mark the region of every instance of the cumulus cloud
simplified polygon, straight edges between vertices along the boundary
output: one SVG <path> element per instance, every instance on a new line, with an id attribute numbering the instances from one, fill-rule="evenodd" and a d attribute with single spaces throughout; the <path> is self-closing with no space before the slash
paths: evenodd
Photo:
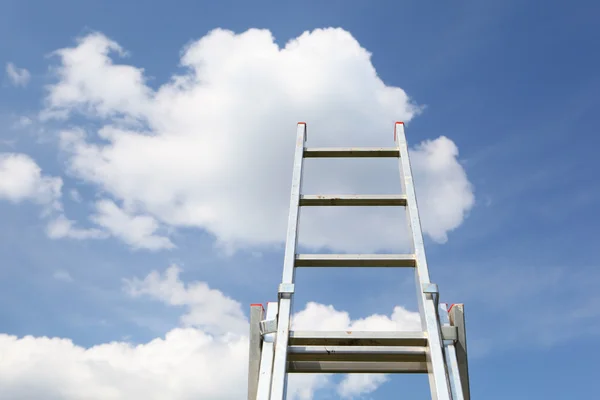
<path id="1" fill-rule="evenodd" d="M 103 199 L 95 203 L 95 212 L 89 216 L 90 221 L 99 227 L 79 228 L 76 221 L 69 219 L 61 213 L 48 223 L 46 230 L 48 237 L 54 239 L 67 238 L 80 240 L 87 239 L 105 239 L 111 236 L 118 238 L 134 249 L 145 249 L 153 251 L 163 249 L 170 249 L 175 246 L 167 237 L 156 234 L 160 227 L 158 223 L 153 217 L 146 215 L 134 215 L 122 209 L 111 200 Z"/>
<path id="2" fill-rule="evenodd" d="M 0 350 L 3 356 L 0 360 L 0 393 L 2 398 L 10 399 L 87 400 L 168 399 L 181 400 L 195 398 L 222 400 L 242 399 L 245 395 L 245 389 L 247 357 L 247 337 L 215 337 L 193 328 L 175 328 L 163 338 L 157 338 L 147 343 L 135 345 L 123 342 L 114 342 L 83 348 L 66 339 L 28 336 L 20 338 L 10 335 L 0 335 Z"/>
<path id="3" fill-rule="evenodd" d="M 240 303 L 202 282 L 184 283 L 180 278 L 180 268 L 173 264 L 163 274 L 155 270 L 142 279 L 135 278 L 125 281 L 125 290 L 133 297 L 147 296 L 171 305 L 188 307 L 181 319 L 182 326 L 173 329 L 164 336 L 145 343 L 112 342 L 84 348 L 67 339 L 29 336 L 22 337 L 0 334 L 0 397 L 15 399 L 90 399 L 115 400 L 136 398 L 181 400 L 195 398 L 238 400 L 246 395 L 248 343 L 248 324 Z M 294 315 L 293 326 L 297 329 L 358 329 L 365 330 L 386 329 L 413 330 L 419 315 L 397 306 L 391 316 L 376 315 L 353 321 L 346 312 L 338 311 L 331 306 L 309 303 L 305 309 Z M 316 391 L 331 387 L 346 398 L 375 390 L 385 379 L 379 375 L 354 375 L 337 384 L 327 375 L 300 374 L 291 376 L 288 392 L 290 400 L 312 400 Z M 64 280 L 67 274 L 57 270 L 55 278 Z"/>
<path id="4" fill-rule="evenodd" d="M 421 329 L 419 313 L 409 311 L 400 306 L 395 307 L 390 318 L 384 315 L 376 314 L 370 316 L 362 319 L 352 320 L 347 312 L 338 311 L 332 305 L 324 305 L 313 302 L 309 302 L 303 310 L 294 315 L 292 325 L 294 329 L 319 330 L 345 330 L 368 331 L 393 331 L 397 330 L 416 331 Z"/>
<path id="5" fill-rule="evenodd" d="M 153 217 L 146 215 L 135 215 L 120 208 L 112 201 L 106 199 L 95 202 L 95 213 L 90 216 L 90 220 L 99 227 L 80 228 L 75 221 L 68 219 L 63 213 L 63 206 L 61 202 L 63 182 L 61 178 L 44 175 L 36 162 L 26 154 L 18 153 L 0 153 L 0 200 L 6 200 L 16 204 L 26 200 L 31 201 L 44 207 L 43 217 L 49 217 L 49 221 L 46 227 L 46 233 L 51 239 L 68 238 L 81 240 L 86 239 L 104 239 L 112 235 L 122 240 L 132 247 L 153 250 L 173 248 L 173 243 L 166 237 L 156 234 L 160 227 L 159 223 Z"/>
<path id="6" fill-rule="evenodd" d="M 376 390 L 384 383 L 388 380 L 387 376 L 383 374 L 352 374 L 344 378 L 337 388 L 337 393 L 343 398 L 352 398 L 374 392 Z"/>
<path id="7" fill-rule="evenodd" d="M 26 86 L 29 82 L 30 78 L 30 74 L 28 70 L 24 68 L 17 68 L 14 64 L 10 62 L 6 64 L 6 71 L 7 75 L 14 86 Z"/>
<path id="8" fill-rule="evenodd" d="M 168 237 L 161 236 L 156 234 L 160 227 L 157 221 L 153 217 L 146 215 L 133 215 L 120 208 L 112 201 L 106 199 L 96 202 L 96 213 L 91 218 L 92 221 L 108 230 L 114 236 L 119 238 L 132 247 L 136 249 L 142 248 L 151 250 L 168 249 L 175 247 Z"/>
<path id="9" fill-rule="evenodd" d="M 61 190 L 63 183 L 61 178 L 43 175 L 41 169 L 33 159 L 27 155 L 19 153 L 0 153 L 0 199 L 8 200 L 13 203 L 18 203 L 27 200 L 49 207 L 51 209 L 60 209 L 60 204 Z"/>
<path id="10" fill-rule="evenodd" d="M 422 213 L 422 222 L 423 228 L 432 239 L 442 243 L 447 241 L 447 233 L 461 224 L 465 216 L 466 211 L 471 208 L 474 202 L 474 197 L 472 187 L 462 166 L 457 162 L 458 148 L 451 140 L 443 136 L 437 139 L 425 141 L 419 144 L 410 154 L 412 167 L 414 168 L 420 209 L 426 210 Z"/>
<path id="11" fill-rule="evenodd" d="M 68 238 L 81 240 L 86 239 L 103 239 L 109 236 L 106 232 L 95 228 L 83 229 L 76 226 L 76 222 L 67 218 L 62 213 L 48 223 L 46 228 L 46 232 L 49 238 L 53 239 Z"/>
<path id="12" fill-rule="evenodd" d="M 234 332 L 239 334 L 247 332 L 248 326 L 243 312 L 240 303 L 223 294 L 221 291 L 212 289 L 204 282 L 196 282 L 186 286 L 179 278 L 181 270 L 177 265 L 172 265 L 162 274 L 154 271 L 142 280 L 136 278 L 126 281 L 127 292 L 134 297 L 145 295 L 162 301 L 170 305 L 187 306 L 188 311 L 180 318 L 184 326 L 200 328 L 209 333 L 215 333 Z"/>
<path id="13" fill-rule="evenodd" d="M 378 76 L 367 51 L 343 29 L 322 29 L 306 32 L 279 48 L 269 31 L 252 29 L 240 34 L 218 29 L 185 47 L 181 58 L 182 72 L 156 88 L 149 88 L 142 68 L 119 62 L 126 52 L 119 44 L 98 32 L 81 38 L 74 46 L 58 50 L 57 82 L 49 87 L 43 118 L 85 117 L 101 122 L 98 131 L 79 129 L 63 132 L 61 140 L 71 174 L 94 185 L 122 203 L 129 212 L 155 219 L 151 226 L 196 227 L 212 233 L 220 245 L 233 248 L 280 243 L 284 237 L 297 121 L 309 122 L 308 145 L 391 146 L 393 121 L 409 121 L 421 111 L 401 88 L 386 85 Z M 413 149 L 416 180 L 425 233 L 439 242 L 447 241 L 447 233 L 460 225 L 473 203 L 472 188 L 458 160 L 458 149 L 450 139 L 442 137 L 424 142 Z M 383 210 L 330 209 L 307 212 L 302 217 L 301 245 L 356 251 L 373 251 L 393 247 L 407 238 L 398 233 L 398 222 Z M 319 169 L 307 169 L 307 191 L 349 193 L 381 191 L 381 176 L 397 173 L 397 164 L 383 164 L 375 160 L 361 160 L 351 164 L 336 160 L 317 160 Z M 397 178 L 384 186 L 387 192 L 401 191 Z"/>

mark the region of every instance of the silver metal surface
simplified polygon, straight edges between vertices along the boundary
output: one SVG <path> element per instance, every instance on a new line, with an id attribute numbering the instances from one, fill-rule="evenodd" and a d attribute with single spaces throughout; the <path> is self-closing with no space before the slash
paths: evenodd
<path id="1" fill-rule="evenodd" d="M 288 361 L 340 361 L 353 362 L 364 361 L 375 362 L 379 361 L 414 362 L 426 362 L 427 347 L 407 346 L 292 346 L 289 346 Z"/>
<path id="2" fill-rule="evenodd" d="M 306 139 L 306 124 L 300 122 L 297 127 L 296 150 L 295 150 L 291 192 L 286 243 L 284 256 L 282 284 L 293 284 L 295 273 L 295 259 L 298 237 L 298 227 L 300 212 L 299 204 L 302 184 L 303 160 L 304 143 Z M 293 294 L 288 297 L 279 297 L 278 329 L 275 343 L 273 369 L 270 400 L 285 400 L 287 385 L 287 366 L 288 344 Z"/>
<path id="3" fill-rule="evenodd" d="M 273 333 L 277 331 L 277 320 L 275 319 L 269 319 L 271 320 L 266 320 L 260 321 L 260 334 L 263 335 L 270 333 Z"/>
<path id="4" fill-rule="evenodd" d="M 470 400 L 470 388 L 468 368 L 467 346 L 466 337 L 466 330 L 464 308 L 464 304 L 454 304 L 450 309 L 449 316 L 451 324 L 457 329 L 458 339 L 455 345 L 462 385 L 463 389 L 463 393 L 465 400 Z"/>
<path id="5" fill-rule="evenodd" d="M 433 297 L 435 308 L 438 309 L 439 303 L 439 292 L 438 285 L 433 283 L 424 283 L 422 289 L 423 289 L 423 293 L 431 295 Z"/>
<path id="6" fill-rule="evenodd" d="M 264 309 L 262 305 L 258 304 L 252 304 L 250 310 L 250 325 L 249 348 L 249 358 L 248 381 L 248 400 L 256 400 L 257 393 L 261 354 L 262 338 L 259 325 L 263 317 Z"/>
<path id="7" fill-rule="evenodd" d="M 307 346 L 312 345 L 335 346 L 417 346 L 422 347 L 427 346 L 427 339 L 423 332 L 401 331 L 391 331 L 387 332 L 383 331 L 290 331 L 289 345 L 302 345 Z"/>
<path id="8" fill-rule="evenodd" d="M 302 195 L 300 198 L 300 205 L 303 206 L 406 206 L 406 196 L 398 194 L 396 195 Z"/>
<path id="9" fill-rule="evenodd" d="M 263 340 L 259 374 L 257 395 L 256 400 L 270 400 L 271 382 L 273 367 L 274 341 L 275 334 L 271 333 L 263 336 Z M 274 302 L 267 303 L 266 318 L 267 320 L 271 320 L 277 318 L 278 304 Z"/>
<path id="10" fill-rule="evenodd" d="M 459 369 L 454 340 L 444 340 L 444 347 L 448 377 L 452 393 L 452 400 L 464 400 Z M 443 328 L 451 327 L 446 304 L 440 304 L 439 309 L 440 322 L 441 322 Z"/>
<path id="11" fill-rule="evenodd" d="M 403 123 L 396 123 L 394 133 L 396 148 L 305 148 L 306 124 L 298 123 L 282 280 L 278 292 L 278 303 L 269 303 L 266 320 L 257 322 L 251 318 L 251 336 L 262 329 L 263 337 L 257 400 L 282 400 L 286 398 L 288 372 L 305 373 L 428 373 L 432 400 L 458 400 L 469 399 L 466 357 L 466 341 L 462 306 L 449 313 L 445 304 L 439 305 L 439 288 L 430 281 L 413 179 Z M 290 331 L 291 313 L 294 289 L 295 267 L 414 267 L 422 329 L 418 332 L 378 331 Z M 300 206 L 405 206 L 414 254 L 297 254 Z M 403 195 L 301 195 L 303 159 L 315 157 L 398 157 Z"/>
<path id="12" fill-rule="evenodd" d="M 439 294 L 439 290 L 437 284 L 431 283 L 424 283 L 423 286 L 423 292 L 426 293 L 430 294 L 434 294 L 438 295 Z"/>
<path id="13" fill-rule="evenodd" d="M 304 158 L 358 158 L 371 157 L 369 158 L 378 157 L 399 157 L 399 152 L 397 148 L 347 148 L 305 148 L 304 153 Z"/>
<path id="14" fill-rule="evenodd" d="M 456 327 L 454 326 L 443 326 L 441 327 L 442 333 L 442 338 L 444 341 L 449 340 L 454 342 L 457 341 L 458 337 L 458 331 Z"/>
<path id="15" fill-rule="evenodd" d="M 427 362 L 422 362 L 354 362 L 350 363 L 346 362 L 330 361 L 294 361 L 288 363 L 288 372 L 293 373 L 427 373 Z"/>
<path id="16" fill-rule="evenodd" d="M 278 293 L 281 295 L 288 295 L 288 296 L 294 293 L 295 289 L 295 285 L 292 283 L 281 283 L 279 286 Z"/>
<path id="17" fill-rule="evenodd" d="M 399 164 L 403 193 L 407 196 L 407 203 L 406 210 L 416 262 L 415 274 L 420 312 L 423 329 L 427 334 L 429 340 L 428 365 L 428 373 L 432 398 L 434 400 L 452 400 L 449 385 L 447 381 L 440 326 L 437 315 L 437 311 L 433 295 L 422 292 L 423 284 L 430 283 L 430 279 L 425 252 L 415 189 L 403 123 L 396 123 L 394 138 L 400 153 Z"/>
<path id="18" fill-rule="evenodd" d="M 414 254 L 297 254 L 295 265 L 297 267 L 415 267 L 416 263 Z"/>

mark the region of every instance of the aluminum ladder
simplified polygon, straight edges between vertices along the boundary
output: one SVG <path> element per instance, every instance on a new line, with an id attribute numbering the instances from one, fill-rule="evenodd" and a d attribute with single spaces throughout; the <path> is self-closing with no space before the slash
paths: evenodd
<path id="1" fill-rule="evenodd" d="M 306 148 L 307 124 L 301 121 L 297 126 L 297 134 L 282 282 L 278 290 L 278 302 L 268 302 L 266 312 L 261 304 L 251 304 L 248 389 L 248 400 L 284 400 L 286 396 L 288 373 L 428 373 L 432 400 L 470 400 L 463 304 L 456 304 L 450 307 L 439 301 L 438 286 L 430 281 L 403 122 L 396 122 L 394 132 L 395 148 Z M 422 330 L 417 332 L 397 331 L 386 332 L 366 331 L 291 331 L 291 318 L 295 271 L 299 267 L 401 267 L 414 268 Z M 300 208 L 307 206 L 401 206 L 406 209 L 413 254 L 296 254 Z M 303 166 L 304 158 L 335 157 L 397 157 L 399 163 L 403 195 L 301 195 Z"/>

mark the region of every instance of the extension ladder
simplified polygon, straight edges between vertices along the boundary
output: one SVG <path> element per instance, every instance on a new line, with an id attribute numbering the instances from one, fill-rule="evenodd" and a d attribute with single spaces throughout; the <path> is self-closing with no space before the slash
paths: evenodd
<path id="1" fill-rule="evenodd" d="M 307 133 L 306 122 L 298 123 L 282 283 L 278 290 L 278 302 L 267 302 L 266 314 L 261 304 L 251 304 L 250 327 L 250 347 L 248 389 L 248 400 L 285 400 L 288 373 L 428 373 L 432 400 L 470 400 L 463 304 L 450 306 L 439 302 L 438 286 L 430 281 L 403 122 L 396 122 L 394 136 L 395 148 L 305 148 Z M 370 331 L 290 331 L 295 270 L 300 267 L 403 267 L 414 268 L 422 330 L 417 332 L 401 331 L 382 332 Z M 296 254 L 300 208 L 307 206 L 402 206 L 406 209 L 413 254 Z M 403 195 L 301 195 L 303 164 L 304 159 L 318 157 L 338 158 L 343 157 L 398 157 Z"/>

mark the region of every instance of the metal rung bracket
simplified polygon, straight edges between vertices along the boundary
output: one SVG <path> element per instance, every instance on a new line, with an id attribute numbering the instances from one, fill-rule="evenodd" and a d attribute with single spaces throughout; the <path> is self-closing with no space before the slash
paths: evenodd
<path id="1" fill-rule="evenodd" d="M 290 283 L 281 283 L 279 286 L 279 291 L 278 289 L 279 297 L 282 298 L 290 298 L 291 296 L 294 292 L 295 288 L 294 284 Z"/>
<path id="2" fill-rule="evenodd" d="M 275 319 L 272 319 L 268 320 L 264 320 L 260 322 L 260 332 L 263 336 L 267 334 L 273 333 L 277 331 L 277 320 Z"/>
<path id="3" fill-rule="evenodd" d="M 442 334 L 442 338 L 443 340 L 447 340 L 455 342 L 458 340 L 458 330 L 456 326 L 442 326 L 441 328 Z"/>
<path id="4" fill-rule="evenodd" d="M 423 293 L 430 294 L 433 296 L 435 304 L 436 309 L 438 308 L 439 304 L 439 292 L 438 285 L 434 283 L 427 283 L 423 284 Z"/>

